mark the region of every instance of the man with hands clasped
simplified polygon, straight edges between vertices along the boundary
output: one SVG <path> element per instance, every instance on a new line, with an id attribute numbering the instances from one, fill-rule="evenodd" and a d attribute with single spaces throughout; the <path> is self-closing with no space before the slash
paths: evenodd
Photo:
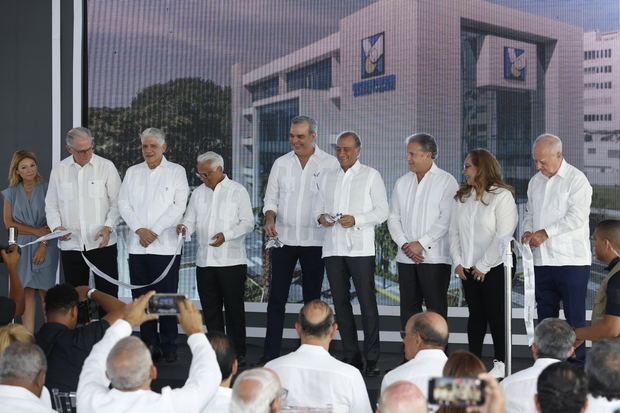
<path id="1" fill-rule="evenodd" d="M 196 259 L 196 275 L 197 285 L 206 325 L 208 330 L 225 332 L 232 338 L 238 358 L 242 361 L 246 354 L 245 331 L 244 290 L 247 270 L 247 260 L 245 246 L 245 236 L 253 230 L 254 220 L 249 194 L 242 185 L 229 179 L 223 172 L 224 164 L 223 158 L 215 152 L 207 152 L 197 157 L 197 175 L 204 185 L 197 187 L 192 194 L 183 222 L 177 226 L 177 232 L 184 235 L 191 235 L 195 232 L 198 238 L 198 247 Z M 225 309 L 225 320 L 222 310 L 223 305 Z"/>
<path id="2" fill-rule="evenodd" d="M 406 142 L 407 160 L 410 172 L 398 179 L 393 190 L 388 221 L 388 226 L 392 239 L 400 247 L 396 258 L 399 272 L 401 325 L 403 329 L 412 315 L 422 312 L 422 303 L 425 302 L 427 310 L 437 312 L 447 319 L 447 292 L 450 281 L 451 271 L 448 233 L 453 197 L 458 188 L 457 180 L 449 173 L 437 167 L 434 161 L 437 155 L 437 146 L 433 136 L 423 133 L 417 133 L 407 138 Z"/>
<path id="3" fill-rule="evenodd" d="M 129 254 L 129 267 L 131 283 L 137 285 L 146 285 L 151 283 L 161 274 L 173 259 L 173 263 L 165 279 L 150 287 L 132 290 L 134 299 L 151 288 L 161 293 L 176 293 L 178 289 L 178 281 L 181 255 L 178 246 L 176 228 L 182 218 L 185 211 L 189 189 L 185 169 L 180 165 L 168 161 L 164 155 L 167 148 L 164 132 L 156 128 L 147 128 L 140 135 L 142 154 L 145 161 L 129 168 L 126 173 L 120 191 L 118 204 L 121 215 L 132 232 L 127 239 Z M 144 323 L 140 328 L 142 338 L 150 347 L 156 361 L 163 357 L 169 362 L 174 362 L 177 358 L 176 350 L 177 324 L 175 317 L 164 316 L 159 319 L 159 333 L 156 321 Z"/>

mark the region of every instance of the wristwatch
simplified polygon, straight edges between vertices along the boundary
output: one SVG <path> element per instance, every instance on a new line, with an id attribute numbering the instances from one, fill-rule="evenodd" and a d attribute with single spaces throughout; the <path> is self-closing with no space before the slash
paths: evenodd
<path id="1" fill-rule="evenodd" d="M 91 299 L 92 294 L 97 290 L 94 288 L 92 288 L 88 290 L 87 294 L 87 298 L 90 299 Z"/>

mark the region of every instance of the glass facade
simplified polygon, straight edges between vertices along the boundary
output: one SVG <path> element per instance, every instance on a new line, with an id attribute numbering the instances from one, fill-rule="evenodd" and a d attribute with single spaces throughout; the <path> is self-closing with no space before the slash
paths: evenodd
<path id="1" fill-rule="evenodd" d="M 290 72 L 286 74 L 287 90 L 288 92 L 300 89 L 309 89 L 328 90 L 332 85 L 332 72 L 331 57 Z"/>
<path id="2" fill-rule="evenodd" d="M 542 103 L 542 75 L 539 75 L 537 91 L 508 90 L 497 88 L 478 88 L 476 84 L 476 63 L 485 33 L 463 30 L 461 37 L 462 108 L 463 107 L 461 146 L 463 160 L 469 150 L 480 148 L 487 149 L 495 154 L 501 166 L 505 181 L 515 187 L 517 202 L 524 202 L 526 198 L 527 183 L 535 171 L 531 159 L 531 144 L 534 138 L 543 132 L 536 126 L 543 124 L 543 113 L 538 113 L 533 109 Z M 540 66 L 536 73 L 542 73 Z"/>
<path id="3" fill-rule="evenodd" d="M 273 77 L 275 78 L 268 79 L 252 85 L 248 86 L 248 88 L 251 94 L 251 98 L 253 102 L 262 99 L 277 95 L 279 92 L 279 77 Z"/>
<path id="4" fill-rule="evenodd" d="M 258 120 L 259 164 L 258 166 L 259 186 L 260 200 L 262 200 L 262 194 L 272 165 L 277 158 L 291 150 L 289 139 L 290 122 L 294 117 L 299 115 L 299 99 L 288 100 L 261 106 L 257 108 Z"/>

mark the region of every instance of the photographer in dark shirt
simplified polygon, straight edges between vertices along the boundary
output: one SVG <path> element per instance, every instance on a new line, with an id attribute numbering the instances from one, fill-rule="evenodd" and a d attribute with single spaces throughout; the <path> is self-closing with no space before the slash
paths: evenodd
<path id="1" fill-rule="evenodd" d="M 37 344 L 42 348 L 47 358 L 48 365 L 45 385 L 50 389 L 57 389 L 62 392 L 69 392 L 76 391 L 79 377 L 84 361 L 89 354 L 92 348 L 103 336 L 108 327 L 123 315 L 125 304 L 117 299 L 100 291 L 84 286 L 74 287 L 69 284 L 60 284 L 48 290 L 46 297 L 45 310 L 47 321 L 40 329 L 36 335 Z M 88 298 L 94 301 L 108 313 L 101 320 L 77 327 L 78 319 L 78 304 Z"/>

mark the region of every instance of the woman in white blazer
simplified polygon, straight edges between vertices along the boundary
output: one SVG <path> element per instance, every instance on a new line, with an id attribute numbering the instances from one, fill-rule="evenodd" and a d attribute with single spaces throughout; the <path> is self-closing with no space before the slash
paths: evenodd
<path id="1" fill-rule="evenodd" d="M 505 343 L 504 280 L 500 242 L 503 238 L 512 236 L 516 228 L 518 217 L 513 188 L 503 182 L 500 166 L 493 154 L 483 149 L 476 149 L 469 152 L 465 160 L 463 173 L 466 179 L 455 195 L 449 235 L 451 256 L 457 275 L 462 281 L 466 300 L 469 308 L 468 331 L 469 350 L 480 358 L 487 324 L 490 328 L 494 346 L 494 367 L 491 374 L 497 377 L 504 377 Z"/>

